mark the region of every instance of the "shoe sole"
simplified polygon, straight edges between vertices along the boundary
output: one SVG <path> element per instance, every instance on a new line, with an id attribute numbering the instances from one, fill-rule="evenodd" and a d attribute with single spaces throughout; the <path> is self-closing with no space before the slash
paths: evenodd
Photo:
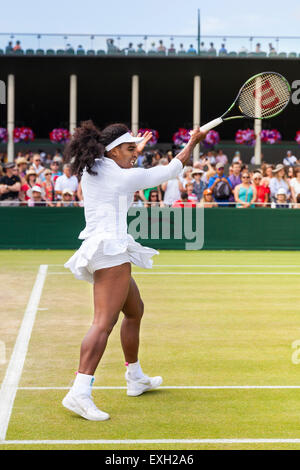
<path id="1" fill-rule="evenodd" d="M 110 416 L 101 418 L 96 418 L 88 417 L 88 415 L 80 410 L 74 406 L 71 405 L 67 400 L 63 399 L 62 404 L 65 408 L 88 420 L 95 421 L 104 421 L 110 419 Z"/>
<path id="2" fill-rule="evenodd" d="M 127 390 L 127 395 L 135 397 L 135 396 L 139 396 L 148 391 L 153 390 L 157 388 L 162 384 L 163 380 L 161 378 L 161 380 L 158 384 L 154 386 L 150 386 L 146 388 L 146 389 L 139 392 L 132 392 Z"/>

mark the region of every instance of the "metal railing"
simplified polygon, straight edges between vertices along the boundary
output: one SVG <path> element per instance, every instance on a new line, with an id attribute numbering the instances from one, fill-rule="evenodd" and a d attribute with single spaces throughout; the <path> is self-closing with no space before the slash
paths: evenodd
<path id="1" fill-rule="evenodd" d="M 300 37 L 296 36 L 246 36 L 224 35 L 205 35 L 200 37 L 196 35 L 174 35 L 162 34 L 158 35 L 120 34 L 109 34 L 25 33 L 0 33 L 0 53 L 25 54 L 42 54 L 55 55 L 59 54 L 78 55 L 102 55 L 107 54 L 112 55 L 116 54 L 123 55 L 182 55 L 191 55 L 232 56 L 236 55 L 242 57 L 254 56 L 261 57 L 299 57 L 300 51 Z M 13 49 L 18 41 L 21 49 L 9 52 L 7 48 L 10 42 Z"/>

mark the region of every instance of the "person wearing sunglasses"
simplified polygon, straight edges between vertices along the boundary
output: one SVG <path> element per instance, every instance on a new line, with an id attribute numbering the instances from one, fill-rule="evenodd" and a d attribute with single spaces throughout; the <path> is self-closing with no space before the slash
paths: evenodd
<path id="1" fill-rule="evenodd" d="M 257 194 L 256 201 L 256 206 L 259 207 L 267 207 L 269 200 L 270 191 L 269 187 L 264 185 L 263 182 L 263 177 L 261 173 L 260 172 L 256 172 L 253 176 L 253 181 Z"/>
<path id="2" fill-rule="evenodd" d="M 237 208 L 244 208 L 255 207 L 254 203 L 257 196 L 257 192 L 254 186 L 251 182 L 250 176 L 249 172 L 244 172 L 241 177 L 242 183 L 236 186 L 234 190 L 234 194 Z"/>
<path id="3" fill-rule="evenodd" d="M 45 171 L 45 166 L 44 168 L 41 164 L 41 159 L 40 154 L 37 153 L 33 155 L 33 157 L 32 166 L 38 177 L 40 177 L 43 172 Z"/>

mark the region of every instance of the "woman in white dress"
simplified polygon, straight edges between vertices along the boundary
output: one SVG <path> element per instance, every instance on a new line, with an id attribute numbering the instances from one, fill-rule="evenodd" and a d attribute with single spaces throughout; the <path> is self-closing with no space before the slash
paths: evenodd
<path id="1" fill-rule="evenodd" d="M 66 158 L 72 162 L 72 169 L 75 174 L 82 175 L 81 180 L 86 226 L 78 237 L 84 240 L 81 246 L 64 266 L 71 270 L 77 279 L 86 280 L 93 283 L 94 299 L 94 320 L 81 345 L 79 366 L 73 386 L 63 400 L 63 406 L 89 420 L 101 421 L 109 418 L 109 414 L 98 409 L 94 403 L 91 394 L 95 371 L 105 350 L 109 336 L 122 310 L 124 316 L 121 327 L 121 342 L 127 368 L 125 375 L 127 383 L 127 396 L 137 396 L 162 384 L 162 377 L 149 377 L 142 371 L 138 358 L 140 324 L 143 313 L 143 305 L 137 285 L 131 275 L 131 263 L 144 268 L 152 268 L 152 255 L 159 254 L 156 250 L 143 246 L 135 241 L 127 232 L 127 212 L 136 191 L 156 186 L 179 175 L 196 145 L 206 137 L 199 129 L 192 131 L 189 143 L 168 165 L 159 165 L 149 169 L 134 168 L 137 157 L 152 136 L 150 132 L 143 138 L 133 137 L 125 124 L 112 124 L 101 131 L 90 121 L 85 121 L 76 130 L 65 152 Z"/>

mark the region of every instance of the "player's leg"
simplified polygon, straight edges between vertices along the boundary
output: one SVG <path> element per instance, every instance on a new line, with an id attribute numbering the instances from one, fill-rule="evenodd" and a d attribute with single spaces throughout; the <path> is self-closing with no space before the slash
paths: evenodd
<path id="1" fill-rule="evenodd" d="M 106 347 L 108 338 L 118 318 L 128 294 L 130 284 L 131 272 L 131 263 L 124 263 L 122 265 L 95 271 L 94 276 L 94 318 L 93 323 L 82 342 L 80 356 L 79 372 L 85 374 L 93 375 Z"/>
<path id="2" fill-rule="evenodd" d="M 131 263 L 125 263 L 118 266 L 103 269 L 95 271 L 94 276 L 94 319 L 91 327 L 84 338 L 81 345 L 79 369 L 74 383 L 71 389 L 62 402 L 65 407 L 70 410 L 89 420 L 101 421 L 109 418 L 108 414 L 98 409 L 94 403 L 91 396 L 92 386 L 94 379 L 94 372 L 105 350 L 108 338 L 118 318 L 120 312 L 128 295 L 131 272 Z"/>
<path id="3" fill-rule="evenodd" d="M 121 327 L 121 341 L 127 368 L 125 375 L 127 383 L 127 395 L 132 396 L 138 396 L 145 392 L 161 385 L 162 381 L 162 377 L 149 377 L 143 373 L 138 359 L 139 341 L 141 319 L 143 315 L 144 307 L 138 288 L 133 278 L 131 278 L 128 295 L 124 304 L 123 309 L 124 316 Z"/>

